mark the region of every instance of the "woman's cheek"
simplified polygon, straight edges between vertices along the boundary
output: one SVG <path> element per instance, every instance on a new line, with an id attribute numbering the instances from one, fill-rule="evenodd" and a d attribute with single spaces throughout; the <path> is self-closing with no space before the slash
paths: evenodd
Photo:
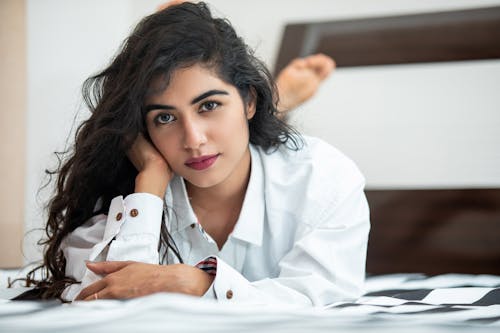
<path id="1" fill-rule="evenodd" d="M 179 153 L 172 149 L 172 146 L 166 145 L 161 145 L 163 146 L 159 149 L 160 153 L 171 167 L 175 169 L 178 164 L 180 163 L 179 158 Z"/>
<path id="2" fill-rule="evenodd" d="M 174 153 L 175 145 L 172 141 L 172 138 L 168 135 L 163 134 L 153 130 L 154 131 L 150 131 L 150 137 L 152 142 L 155 147 L 167 162 L 171 167 L 173 162 L 172 156 L 179 155 Z"/>

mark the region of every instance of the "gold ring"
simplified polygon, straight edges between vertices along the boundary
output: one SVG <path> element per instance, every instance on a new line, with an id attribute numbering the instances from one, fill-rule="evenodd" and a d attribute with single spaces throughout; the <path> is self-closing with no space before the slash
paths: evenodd
<path id="1" fill-rule="evenodd" d="M 98 300 L 98 296 L 97 293 L 94 293 L 94 299 L 97 300 Z"/>

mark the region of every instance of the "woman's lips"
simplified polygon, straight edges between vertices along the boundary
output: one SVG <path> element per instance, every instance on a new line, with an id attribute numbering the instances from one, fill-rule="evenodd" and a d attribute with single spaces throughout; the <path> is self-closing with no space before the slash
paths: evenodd
<path id="1" fill-rule="evenodd" d="M 185 165 L 193 169 L 198 170 L 202 170 L 206 169 L 212 165 L 216 161 L 219 156 L 219 154 L 215 154 L 213 155 L 209 155 L 193 158 L 188 159 L 185 163 Z"/>

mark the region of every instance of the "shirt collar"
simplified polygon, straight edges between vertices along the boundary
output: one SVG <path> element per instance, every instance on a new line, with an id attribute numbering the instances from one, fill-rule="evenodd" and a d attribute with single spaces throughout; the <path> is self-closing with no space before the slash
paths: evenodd
<path id="1" fill-rule="evenodd" d="M 257 146 L 256 148 L 251 143 L 249 146 L 251 157 L 251 173 L 244 200 L 238 221 L 231 235 L 233 237 L 253 244 L 259 246 L 262 244 L 263 233 L 265 213 L 265 200 L 264 181 L 261 158 Z"/>
<path id="2" fill-rule="evenodd" d="M 187 192 L 183 178 L 177 175 L 174 175 L 167 189 L 165 199 L 167 207 L 167 215 L 169 223 L 169 228 L 172 234 L 182 230 L 197 222 L 197 218 L 190 204 Z"/>
<path id="3" fill-rule="evenodd" d="M 261 247 L 262 242 L 265 213 L 265 199 L 264 182 L 261 158 L 257 148 L 250 144 L 249 147 L 251 158 L 251 168 L 250 177 L 239 218 L 230 237 L 232 237 Z M 175 175 L 171 181 L 167 190 L 165 200 L 166 200 L 168 217 L 169 225 L 172 234 L 188 227 L 193 223 L 197 223 L 197 219 L 190 204 L 184 181 L 181 177 Z"/>

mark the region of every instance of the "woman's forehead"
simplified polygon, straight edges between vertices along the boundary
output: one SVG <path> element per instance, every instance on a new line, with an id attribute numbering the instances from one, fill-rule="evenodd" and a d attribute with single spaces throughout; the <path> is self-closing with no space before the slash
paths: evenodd
<path id="1" fill-rule="evenodd" d="M 222 80 L 214 69 L 198 64 L 186 67 L 180 67 L 174 70 L 168 75 L 165 74 L 159 75 L 152 80 L 147 95 L 147 99 L 156 99 L 160 98 L 174 101 L 191 99 L 209 90 L 218 89 L 223 89 L 227 91 L 231 94 L 237 92 L 236 87 Z"/>

